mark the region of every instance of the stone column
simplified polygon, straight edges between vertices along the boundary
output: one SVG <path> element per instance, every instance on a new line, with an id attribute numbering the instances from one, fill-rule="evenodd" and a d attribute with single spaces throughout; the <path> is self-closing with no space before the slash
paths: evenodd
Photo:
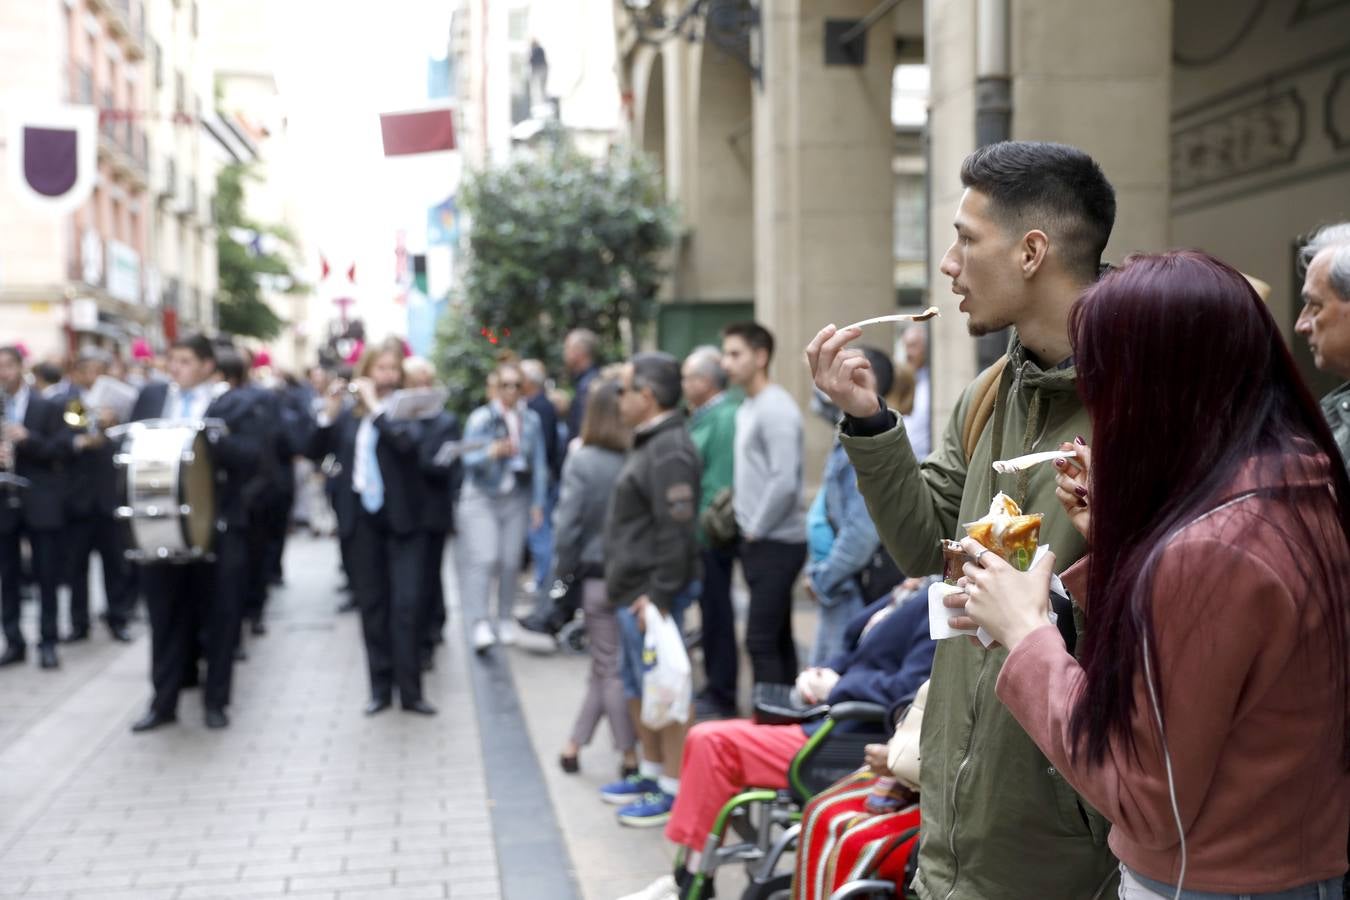
<path id="1" fill-rule="evenodd" d="M 894 61 L 894 26 L 885 18 L 866 33 L 864 66 L 825 65 L 825 19 L 861 19 L 875 7 L 875 0 L 777 0 L 760 6 L 763 83 L 754 98 L 755 309 L 757 318 L 774 332 L 778 348 L 770 375 L 790 390 L 805 410 L 811 388 L 802 353 L 806 342 L 826 323 L 842 324 L 891 311 L 895 305 L 892 264 L 893 179 L 891 169 L 893 134 L 890 118 L 891 75 Z M 828 428 L 807 423 L 807 482 L 816 482 L 831 438 Z M 896 335 L 890 326 L 879 326 L 865 334 L 867 341 L 890 351 Z"/>
<path id="2" fill-rule="evenodd" d="M 1105 256 L 1118 262 L 1133 250 L 1160 250 L 1168 244 L 1170 65 L 1172 17 L 1171 0 L 1010 0 L 1012 71 L 1012 139 L 1056 141 L 1077 145 L 1093 155 L 1117 189 L 1117 223 Z M 966 336 L 964 317 L 955 311 L 949 280 L 936 269 L 952 238 L 951 220 L 961 193 L 958 167 L 975 145 L 975 60 L 978 23 L 976 0 L 927 0 L 926 47 L 931 70 L 931 279 L 933 302 L 945 309 L 934 330 L 934 425 L 939 434 L 960 394 L 975 373 L 973 341 Z"/>

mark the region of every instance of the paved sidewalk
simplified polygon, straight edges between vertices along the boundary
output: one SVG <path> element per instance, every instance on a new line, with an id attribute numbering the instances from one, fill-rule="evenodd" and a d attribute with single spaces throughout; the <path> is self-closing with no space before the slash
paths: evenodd
<path id="1" fill-rule="evenodd" d="M 335 615 L 335 549 L 331 542 L 298 537 L 287 547 L 288 586 L 273 597 L 268 635 L 249 642 L 250 660 L 237 667 L 230 729 L 206 732 L 197 691 L 184 693 L 177 725 L 139 736 L 127 730 L 148 702 L 148 640 L 143 633 L 132 646 L 113 645 L 101 632 L 88 644 L 63 649 L 60 673 L 39 672 L 35 666 L 0 671 L 0 894 L 30 898 L 230 898 L 290 896 L 320 898 L 495 898 L 501 895 L 475 710 L 454 625 L 426 689 L 442 714 L 428 720 L 392 710 L 370 720 L 361 715 L 367 688 L 357 617 Z"/>

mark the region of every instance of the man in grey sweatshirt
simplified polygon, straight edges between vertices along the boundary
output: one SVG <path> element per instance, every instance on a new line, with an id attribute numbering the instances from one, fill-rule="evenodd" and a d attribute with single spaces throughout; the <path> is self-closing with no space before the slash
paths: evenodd
<path id="1" fill-rule="evenodd" d="M 806 557 L 804 513 L 802 507 L 802 420 L 797 404 L 785 389 L 769 380 L 768 369 L 775 348 L 772 333 L 755 322 L 730 324 L 723 331 L 723 366 L 730 380 L 744 390 L 746 397 L 737 412 L 733 493 L 735 518 L 742 537 L 739 554 L 750 591 L 750 606 L 745 648 L 751 659 L 754 682 L 792 684 L 798 673 L 797 656 L 791 629 L 792 589 Z"/>

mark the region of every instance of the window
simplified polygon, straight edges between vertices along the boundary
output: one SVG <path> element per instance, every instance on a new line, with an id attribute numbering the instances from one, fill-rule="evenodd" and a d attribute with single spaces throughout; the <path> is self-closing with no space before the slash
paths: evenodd
<path id="1" fill-rule="evenodd" d="M 197 2 L 192 2 L 190 9 L 190 26 L 193 37 L 199 36 L 199 7 Z"/>
<path id="2" fill-rule="evenodd" d="M 176 113 L 182 113 L 186 112 L 186 95 L 185 78 L 180 70 L 175 73 L 175 102 L 174 107 Z"/>
<path id="3" fill-rule="evenodd" d="M 528 8 L 519 8 L 510 11 L 508 15 L 508 40 L 515 42 L 523 42 L 527 39 L 529 12 Z"/>
<path id="4" fill-rule="evenodd" d="M 163 49 L 159 43 L 151 40 L 151 51 L 154 82 L 156 88 L 162 87 L 164 82 L 163 63 Z"/>

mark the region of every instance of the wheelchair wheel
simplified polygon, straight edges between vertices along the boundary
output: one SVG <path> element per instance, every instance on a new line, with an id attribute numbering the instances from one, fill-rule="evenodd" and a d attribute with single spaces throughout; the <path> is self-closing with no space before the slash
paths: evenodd
<path id="1" fill-rule="evenodd" d="M 574 618 L 561 628 L 557 636 L 560 646 L 575 654 L 584 654 L 588 652 L 588 643 L 583 618 Z"/>
<path id="2" fill-rule="evenodd" d="M 741 900 L 788 900 L 791 895 L 792 873 L 783 873 L 773 877 L 766 882 L 757 884 L 753 882 L 748 886 L 741 896 Z"/>

